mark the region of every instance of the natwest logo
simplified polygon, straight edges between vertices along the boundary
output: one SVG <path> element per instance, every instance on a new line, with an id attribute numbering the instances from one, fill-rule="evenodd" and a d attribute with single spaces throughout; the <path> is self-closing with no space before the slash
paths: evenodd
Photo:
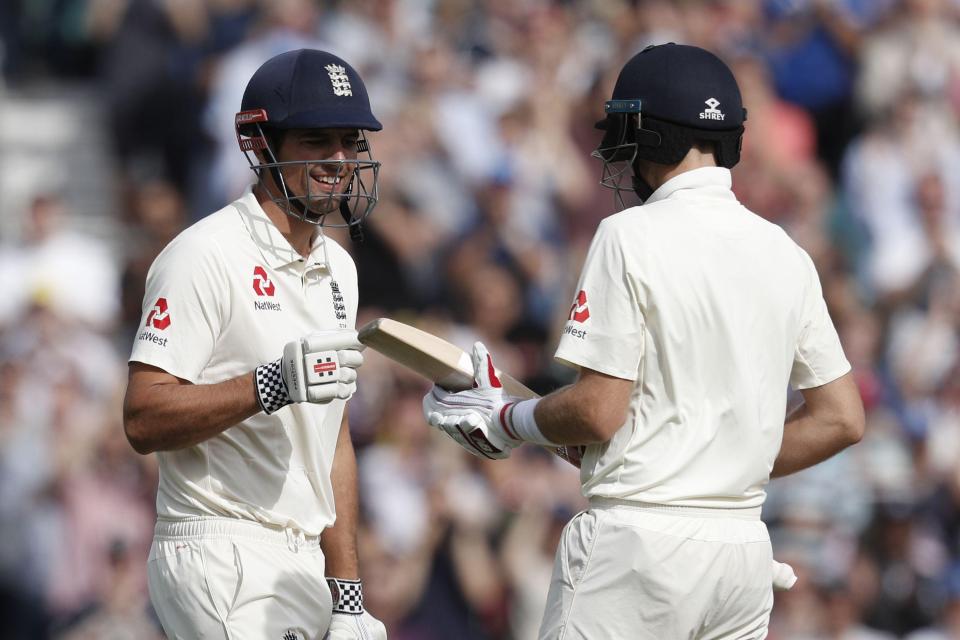
<path id="1" fill-rule="evenodd" d="M 164 330 L 171 325 L 171 320 L 166 299 L 162 297 L 159 297 L 148 315 L 146 321 L 145 326 L 152 327 L 158 330 Z"/>
<path id="2" fill-rule="evenodd" d="M 253 289 L 257 296 L 266 296 L 270 297 L 274 296 L 275 290 L 275 285 L 268 277 L 264 267 L 257 265 L 253 271 Z"/>
<path id="3" fill-rule="evenodd" d="M 568 319 L 576 322 L 583 323 L 590 317 L 589 310 L 587 306 L 587 296 L 584 290 L 578 292 L 576 299 L 571 307 Z"/>

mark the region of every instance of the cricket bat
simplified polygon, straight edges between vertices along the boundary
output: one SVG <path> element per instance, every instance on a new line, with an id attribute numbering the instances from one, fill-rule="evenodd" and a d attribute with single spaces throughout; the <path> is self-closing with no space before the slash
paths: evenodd
<path id="1" fill-rule="evenodd" d="M 364 325 L 358 332 L 360 342 L 444 388 L 454 392 L 473 388 L 474 378 L 472 361 L 470 355 L 458 347 L 439 337 L 406 324 L 387 318 L 378 318 Z M 508 374 L 496 369 L 496 374 L 500 379 L 506 394 L 524 399 L 539 397 L 536 393 Z M 555 454 L 579 468 L 581 456 L 581 447 L 560 446 L 548 448 Z"/>

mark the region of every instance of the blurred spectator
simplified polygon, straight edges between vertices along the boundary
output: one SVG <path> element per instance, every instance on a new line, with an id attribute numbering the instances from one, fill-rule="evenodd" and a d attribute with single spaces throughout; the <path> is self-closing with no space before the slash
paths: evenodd
<path id="1" fill-rule="evenodd" d="M 944 586 L 946 593 L 945 601 L 935 624 L 916 631 L 905 636 L 906 640 L 952 640 L 960 635 L 960 574 L 960 568 L 955 563 L 946 573 Z"/>
<path id="2" fill-rule="evenodd" d="M 153 261 L 163 248 L 183 229 L 187 219 L 187 212 L 182 193 L 170 182 L 159 180 L 151 180 L 130 186 L 128 206 L 128 225 L 130 240 L 125 248 L 125 257 L 120 276 L 121 286 L 120 319 L 126 345 L 132 339 L 140 320 L 147 272 Z"/>
<path id="3" fill-rule="evenodd" d="M 200 129 L 201 97 L 197 81 L 198 54 L 208 33 L 209 19 L 205 3 L 197 1 L 175 2 L 152 0 L 121 0 L 117 2 L 101 1 L 91 3 L 89 21 L 91 32 L 103 46 L 100 75 L 108 103 L 110 129 L 123 180 L 156 177 L 168 179 L 182 189 L 188 188 L 206 145 Z"/>
<path id="4" fill-rule="evenodd" d="M 267 60 L 278 54 L 301 48 L 325 48 L 314 36 L 319 15 L 317 5 L 309 0 L 278 0 L 274 2 L 262 2 L 259 23 L 251 30 L 251 37 L 223 54 L 215 64 L 210 83 L 209 97 L 205 109 L 197 108 L 196 117 L 202 110 L 202 128 L 215 144 L 209 167 L 203 172 L 204 180 L 197 197 L 198 203 L 194 210 L 206 213 L 220 208 L 240 195 L 246 187 L 254 182 L 254 177 L 244 156 L 239 150 L 234 122 L 235 114 L 239 111 L 244 89 L 250 77 Z"/>
<path id="5" fill-rule="evenodd" d="M 863 3 L 842 0 L 835 2 L 819 0 L 764 0 L 766 24 L 760 36 L 761 46 L 768 63 L 777 92 L 781 97 L 808 110 L 816 123 L 817 149 L 832 175 L 836 174 L 844 148 L 855 128 L 852 94 L 856 70 L 855 60 L 860 41 L 860 34 L 853 19 Z"/>
<path id="6" fill-rule="evenodd" d="M 47 193 L 35 197 L 26 212 L 20 244 L 1 244 L 0 271 L 6 282 L 16 283 L 0 301 L 0 325 L 9 324 L 26 312 L 31 302 L 40 302 L 71 322 L 85 323 L 100 329 L 108 329 L 115 321 L 118 308 L 118 280 L 115 255 L 108 246 L 80 230 L 81 221 L 71 218 L 68 203 L 61 194 Z"/>

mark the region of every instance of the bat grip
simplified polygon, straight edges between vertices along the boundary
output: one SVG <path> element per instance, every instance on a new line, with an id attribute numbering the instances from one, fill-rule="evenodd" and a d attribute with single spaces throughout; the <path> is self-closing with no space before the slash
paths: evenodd
<path id="1" fill-rule="evenodd" d="M 581 467 L 582 456 L 585 449 L 581 446 L 570 446 L 565 445 L 552 448 L 553 453 L 566 461 L 578 469 Z"/>

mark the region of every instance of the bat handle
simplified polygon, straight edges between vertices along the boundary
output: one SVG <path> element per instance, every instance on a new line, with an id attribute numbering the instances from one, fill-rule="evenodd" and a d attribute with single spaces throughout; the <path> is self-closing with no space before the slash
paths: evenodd
<path id="1" fill-rule="evenodd" d="M 553 452 L 558 456 L 577 468 L 580 468 L 582 457 L 585 449 L 581 446 L 565 446 L 554 447 Z"/>

